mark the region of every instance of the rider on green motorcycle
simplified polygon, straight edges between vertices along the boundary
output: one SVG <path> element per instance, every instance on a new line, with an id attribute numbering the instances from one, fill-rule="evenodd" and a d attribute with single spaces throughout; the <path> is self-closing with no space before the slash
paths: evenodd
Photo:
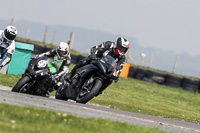
<path id="1" fill-rule="evenodd" d="M 60 77 L 65 73 L 68 73 L 69 71 L 69 67 L 71 63 L 71 59 L 69 49 L 69 45 L 65 42 L 60 42 L 58 46 L 57 45 L 57 49 L 54 49 L 45 53 L 43 53 L 39 55 L 34 56 L 31 58 L 39 58 L 43 56 L 47 56 L 48 57 L 53 58 L 53 62 L 50 64 L 47 65 L 52 66 L 56 69 L 56 70 L 52 72 L 51 70 L 53 70 L 50 66 L 50 70 L 53 74 L 51 78 L 53 79 L 51 80 L 55 80 L 60 81 Z M 57 82 L 56 86 L 54 86 L 55 91 L 61 84 L 61 82 Z"/>

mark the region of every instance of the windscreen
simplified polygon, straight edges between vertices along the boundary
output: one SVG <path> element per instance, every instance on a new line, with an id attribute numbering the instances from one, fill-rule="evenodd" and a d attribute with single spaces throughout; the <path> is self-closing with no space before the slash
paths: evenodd
<path id="1" fill-rule="evenodd" d="M 117 65 L 116 61 L 113 57 L 108 55 L 108 56 L 103 57 L 102 61 L 103 60 L 105 62 L 106 66 L 107 72 L 111 72 L 114 71 Z"/>

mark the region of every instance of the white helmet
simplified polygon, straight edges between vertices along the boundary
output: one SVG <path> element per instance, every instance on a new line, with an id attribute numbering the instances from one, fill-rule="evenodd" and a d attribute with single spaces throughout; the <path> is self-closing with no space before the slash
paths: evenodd
<path id="1" fill-rule="evenodd" d="M 4 31 L 3 34 L 3 39 L 4 37 L 7 41 L 11 41 L 14 40 L 17 35 L 17 31 L 16 27 L 12 26 L 7 26 Z"/>
<path id="2" fill-rule="evenodd" d="M 61 57 L 62 57 L 66 56 L 69 52 L 69 45 L 65 42 L 60 42 L 58 46 L 57 47 L 57 54 Z"/>
<path id="3" fill-rule="evenodd" d="M 126 53 L 129 48 L 129 41 L 122 37 L 120 37 L 116 40 L 115 45 L 115 52 L 118 54 L 116 55 L 122 56 Z"/>

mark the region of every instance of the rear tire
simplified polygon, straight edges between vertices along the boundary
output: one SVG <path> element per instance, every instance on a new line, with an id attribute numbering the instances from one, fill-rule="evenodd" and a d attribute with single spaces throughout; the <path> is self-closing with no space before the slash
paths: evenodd
<path id="1" fill-rule="evenodd" d="M 24 90 L 22 89 L 26 89 L 25 88 L 31 80 L 28 76 L 25 76 L 21 78 L 16 84 L 11 91 L 16 92 L 21 92 Z"/>
<path id="2" fill-rule="evenodd" d="M 93 83 L 94 83 L 92 88 L 90 92 L 84 96 L 82 97 L 81 98 L 80 94 L 82 90 L 82 88 L 80 91 L 77 96 L 76 101 L 78 103 L 84 103 L 84 104 L 91 100 L 93 97 L 97 95 L 102 86 L 102 81 L 99 79 L 95 79 Z"/>
<path id="3" fill-rule="evenodd" d="M 66 89 L 68 88 L 64 88 L 62 91 L 61 88 L 59 88 L 56 93 L 55 96 L 56 99 L 64 100 L 68 100 L 66 93 Z M 62 86 L 61 85 L 61 87 L 62 87 Z"/>

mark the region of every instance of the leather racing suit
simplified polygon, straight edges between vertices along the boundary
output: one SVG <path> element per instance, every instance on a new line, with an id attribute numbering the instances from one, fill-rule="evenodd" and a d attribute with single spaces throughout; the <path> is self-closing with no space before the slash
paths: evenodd
<path id="1" fill-rule="evenodd" d="M 53 64 L 57 70 L 58 71 L 54 74 L 56 74 L 60 77 L 59 78 L 65 73 L 68 73 L 69 71 L 69 67 L 71 63 L 71 57 L 69 52 L 64 56 L 63 57 L 59 56 L 59 55 L 56 49 L 52 49 L 54 50 L 51 50 L 45 53 L 43 53 L 37 56 L 39 57 L 46 56 L 52 58 L 53 58 L 54 62 L 53 60 Z"/>
<path id="2" fill-rule="evenodd" d="M 90 63 L 91 60 L 94 59 L 103 57 L 107 55 L 109 55 L 115 58 L 117 61 L 117 63 L 116 72 L 119 76 L 121 72 L 126 59 L 125 55 L 121 56 L 119 56 L 119 55 L 115 53 L 114 46 L 115 48 L 115 43 L 110 41 L 105 41 L 107 42 L 104 42 L 99 45 L 92 47 L 90 51 L 91 54 L 85 59 L 81 61 L 75 66 L 71 72 L 71 76 L 73 76 L 75 73 L 77 68 L 79 68 Z"/>
<path id="3" fill-rule="evenodd" d="M 3 36 L 3 32 L 5 31 L 1 30 L 0 31 L 0 60 L 1 58 L 0 63 L 0 71 L 1 69 L 1 68 L 8 64 L 9 64 L 9 63 L 11 60 L 13 54 L 15 50 L 15 42 L 14 40 L 10 41 L 6 41 L 5 43 Z"/>

